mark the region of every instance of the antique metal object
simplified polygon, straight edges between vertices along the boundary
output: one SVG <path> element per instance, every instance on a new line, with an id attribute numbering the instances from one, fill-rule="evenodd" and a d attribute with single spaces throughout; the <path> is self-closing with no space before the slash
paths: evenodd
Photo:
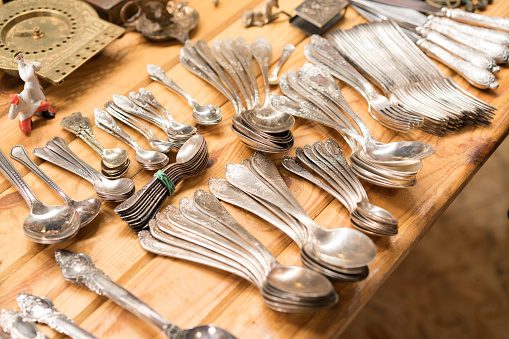
<path id="1" fill-rule="evenodd" d="M 275 8 L 279 8 L 278 0 L 265 0 L 263 7 L 254 9 L 249 9 L 244 12 L 242 16 L 242 22 L 245 27 L 259 26 L 263 26 L 273 21 L 279 17 L 279 14 L 288 14 L 282 11 L 277 12 L 273 12 Z"/>
<path id="2" fill-rule="evenodd" d="M 296 14 L 290 20 L 290 24 L 300 29 L 308 35 L 317 34 L 321 35 L 329 29 L 336 23 L 343 18 L 346 12 L 346 9 L 350 2 L 349 0 L 306 0 L 292 11 Z"/>
<path id="3" fill-rule="evenodd" d="M 51 300 L 46 297 L 39 297 L 25 293 L 20 293 L 17 297 L 17 301 L 24 318 L 34 322 L 37 322 L 46 324 L 56 331 L 65 334 L 74 339 L 97 339 L 97 338 L 74 323 L 72 319 L 57 311 Z"/>
<path id="4" fill-rule="evenodd" d="M 5 332 L 11 336 L 8 338 L 19 339 L 48 339 L 43 333 L 39 332 L 36 326 L 33 322 L 23 319 L 22 315 L 18 311 L 14 310 L 3 309 L 1 312 L 0 325 Z M 4 337 L 0 335 L 0 338 L 4 338 Z"/>
<path id="5" fill-rule="evenodd" d="M 64 2 L 56 0 L 18 0 L 0 6 L 0 68 L 7 70 L 17 70 L 17 62 L 12 58 L 15 53 L 20 51 L 28 58 L 35 58 L 45 66 L 37 72 L 39 77 L 55 85 L 61 83 L 64 78 L 122 34 L 124 29 L 100 19 L 92 7 L 84 2 L 76 0 L 69 0 Z"/>
<path id="6" fill-rule="evenodd" d="M 136 0 L 138 1 L 131 1 L 125 4 L 122 9 L 120 15 L 126 26 L 133 26 L 148 39 L 156 41 L 163 41 L 175 39 L 183 43 L 189 39 L 189 32 L 197 26 L 199 19 L 199 15 L 197 11 L 186 4 L 188 2 L 160 1 L 155 0 L 145 1 Z"/>

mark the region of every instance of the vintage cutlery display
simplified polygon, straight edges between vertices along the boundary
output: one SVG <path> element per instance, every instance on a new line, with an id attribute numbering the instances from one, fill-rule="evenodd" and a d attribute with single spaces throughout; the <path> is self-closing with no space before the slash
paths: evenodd
<path id="1" fill-rule="evenodd" d="M 149 151 L 140 147 L 138 143 L 117 124 L 110 114 L 100 109 L 94 109 L 95 122 L 98 127 L 108 133 L 114 136 L 134 149 L 136 152 L 135 160 L 145 169 L 150 170 L 156 170 L 162 168 L 168 163 L 169 159 L 166 155 L 158 151 Z M 128 118 L 122 121 L 129 121 Z M 131 126 L 135 126 L 133 122 Z"/>
<path id="2" fill-rule="evenodd" d="M 393 105 L 385 96 L 379 94 L 369 81 L 349 63 L 340 54 L 328 41 L 328 40 L 317 35 L 313 35 L 310 40 L 310 44 L 305 47 L 305 57 L 314 64 L 321 67 L 326 70 L 336 78 L 348 84 L 361 94 L 368 102 L 370 115 L 385 127 L 401 132 L 407 132 L 422 126 L 424 119 L 416 114 L 403 109 L 397 105 Z M 282 92 L 291 98 L 295 97 L 286 84 L 281 84 Z"/>
<path id="3" fill-rule="evenodd" d="M 200 105 L 186 92 L 171 79 L 172 78 L 167 77 L 164 71 L 161 67 L 152 64 L 148 64 L 147 69 L 148 73 L 152 80 L 159 82 L 169 89 L 185 98 L 193 110 L 193 118 L 196 123 L 202 125 L 213 125 L 222 121 L 222 112 L 219 107 L 212 105 Z"/>
<path id="4" fill-rule="evenodd" d="M 509 59 L 509 49 L 507 45 L 509 41 L 509 34 L 501 31 L 462 24 L 446 18 L 427 16 L 411 9 L 402 8 L 361 0 L 356 0 L 354 8 L 369 21 L 374 22 L 392 19 L 397 23 L 409 38 L 424 52 L 429 56 L 441 62 L 456 71 L 474 86 L 481 88 L 489 88 L 494 89 L 499 86 L 493 73 L 500 70 L 497 62 L 506 63 Z"/>
<path id="5" fill-rule="evenodd" d="M 46 183 L 63 199 L 67 206 L 74 208 L 78 213 L 80 217 L 80 227 L 83 227 L 89 224 L 97 216 L 100 211 L 102 204 L 99 199 L 91 199 L 80 201 L 76 201 L 71 198 L 51 179 L 30 159 L 23 146 L 19 145 L 11 148 L 10 156 L 27 167 Z"/>
<path id="6" fill-rule="evenodd" d="M 92 130 L 92 126 L 88 117 L 83 117 L 80 112 L 76 112 L 64 118 L 63 118 L 60 124 L 61 127 L 74 134 L 81 139 L 102 157 L 101 164 L 101 173 L 109 179 L 113 179 L 121 177 L 126 173 L 130 166 L 130 161 L 128 152 L 124 148 L 105 149 L 97 140 Z"/>
<path id="7" fill-rule="evenodd" d="M 100 173 L 81 159 L 71 150 L 63 139 L 59 137 L 56 137 L 47 142 L 46 146 L 39 148 L 35 148 L 33 152 L 38 157 L 48 161 L 65 169 L 77 175 L 90 182 L 99 197 L 105 200 L 118 201 L 123 201 L 132 195 L 135 189 L 133 181 L 128 178 L 109 179 Z"/>
<path id="8" fill-rule="evenodd" d="M 149 220 L 153 218 L 168 196 L 172 195 L 176 185 L 186 177 L 197 175 L 205 169 L 208 163 L 208 158 L 209 154 L 206 142 L 202 135 L 198 134 L 190 138 L 186 142 L 180 149 L 176 157 L 176 162 L 170 164 L 161 170 L 157 172 L 151 180 L 131 197 L 115 208 L 115 213 L 119 215 L 134 231 L 139 231 L 147 227 Z"/>
<path id="9" fill-rule="evenodd" d="M 46 297 L 39 297 L 26 293 L 20 293 L 17 297 L 18 306 L 20 307 L 23 318 L 33 322 L 44 323 L 56 331 L 64 334 L 74 339 L 97 339 L 97 338 L 74 323 L 72 319 L 57 311 L 51 300 Z"/>
<path id="10" fill-rule="evenodd" d="M 55 259 L 61 270 L 65 280 L 74 284 L 83 285 L 87 287 L 93 292 L 107 297 L 120 306 L 157 327 L 169 338 L 188 338 L 223 339 L 235 339 L 230 333 L 220 328 L 213 325 L 203 325 L 190 329 L 184 330 L 175 325 L 171 324 L 158 313 L 126 289 L 113 281 L 103 272 L 96 267 L 89 256 L 83 253 L 77 253 L 66 250 L 58 249 L 55 253 Z"/>
<path id="11" fill-rule="evenodd" d="M 52 244 L 65 241 L 75 236 L 79 230 L 81 225 L 81 219 L 79 214 L 74 207 L 63 205 L 45 205 L 38 199 L 19 173 L 0 149 L 0 170 L 4 175 L 18 191 L 27 203 L 30 209 L 30 213 L 23 223 L 23 230 L 26 236 L 32 241 L 44 244 Z"/>
<path id="12" fill-rule="evenodd" d="M 215 178 L 209 179 L 209 187 L 212 193 L 220 199 L 248 210 L 272 223 L 290 236 L 301 249 L 301 257 L 305 266 L 318 272 L 333 280 L 348 282 L 363 280 L 368 274 L 368 265 L 376 255 L 376 248 L 373 242 L 369 237 L 358 231 L 350 228 L 325 229 L 314 222 L 290 191 L 273 162 L 261 152 L 256 152 L 250 160 L 245 160 L 242 165 L 230 163 L 226 165 L 226 180 Z"/>
<path id="13" fill-rule="evenodd" d="M 467 93 L 450 78 L 445 76 L 435 64 L 413 44 L 393 21 L 385 21 L 356 26 L 349 30 L 336 30 L 327 35 L 329 42 L 355 67 L 363 73 L 368 74 L 380 89 L 390 98 L 392 103 L 400 106 L 424 118 L 424 122 L 420 129 L 438 135 L 443 135 L 447 132 L 453 132 L 459 130 L 462 126 L 489 125 L 496 109 Z M 375 45 L 377 50 L 376 57 L 364 51 L 374 49 Z M 385 65 L 383 69 L 379 68 L 381 64 Z"/>
<path id="14" fill-rule="evenodd" d="M 292 266 L 284 266 L 279 263 L 269 250 L 236 221 L 213 195 L 202 190 L 197 190 L 194 194 L 194 201 L 183 197 L 180 202 L 180 210 L 174 206 L 168 206 L 165 213 L 160 213 L 150 223 L 150 231 L 145 230 L 139 233 L 140 242 L 145 249 L 151 252 L 204 264 L 235 274 L 249 281 L 259 289 L 265 304 L 269 307 L 282 312 L 307 312 L 316 311 L 334 305 L 337 301 L 337 295 L 331 283 L 324 277 L 309 269 Z"/>
<path id="15" fill-rule="evenodd" d="M 340 148 L 334 140 L 328 139 L 325 144 L 320 141 L 316 142 L 313 146 L 307 145 L 303 148 L 297 148 L 296 153 L 298 159 L 326 181 L 327 184 L 316 177 L 298 163 L 296 159 L 288 156 L 284 156 L 282 162 L 283 167 L 292 172 L 315 184 L 335 197 L 349 210 L 352 224 L 356 228 L 369 234 L 385 236 L 392 236 L 397 234 L 398 230 L 398 223 L 397 219 L 384 209 L 373 205 L 369 201 L 367 195 L 362 185 L 348 164 Z"/>
<path id="16" fill-rule="evenodd" d="M 290 130 L 294 123 L 294 117 L 287 113 L 273 108 L 271 103 L 268 73 L 269 63 L 272 52 L 271 44 L 265 38 L 256 38 L 250 46 L 243 38 L 239 37 L 234 40 L 215 41 L 211 49 L 202 39 L 197 42 L 187 42 L 180 52 L 180 60 L 183 66 L 196 75 L 207 81 L 227 97 L 232 103 L 237 114 L 232 119 L 232 129 L 243 143 L 250 147 L 264 152 L 275 153 L 285 152 L 293 146 L 293 135 Z M 259 66 L 264 84 L 264 105 L 261 105 L 260 95 L 253 68 L 253 56 Z M 226 72 L 239 89 L 237 90 L 228 78 Z M 240 94 L 245 99 L 243 104 Z"/>

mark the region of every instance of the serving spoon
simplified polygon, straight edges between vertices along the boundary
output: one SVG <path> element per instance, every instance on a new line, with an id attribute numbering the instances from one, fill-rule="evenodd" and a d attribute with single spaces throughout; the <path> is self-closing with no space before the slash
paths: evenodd
<path id="1" fill-rule="evenodd" d="M 103 272 L 96 267 L 89 256 L 83 253 L 77 253 L 66 250 L 59 249 L 55 251 L 55 259 L 61 270 L 65 280 L 73 284 L 84 285 L 97 294 L 106 296 L 114 302 L 132 313 L 158 327 L 168 338 L 205 339 L 234 339 L 235 337 L 225 330 L 210 324 L 197 326 L 191 329 L 182 329 L 177 326 L 172 324 L 149 306 L 126 289 L 113 281 Z"/>
<path id="2" fill-rule="evenodd" d="M 23 223 L 23 230 L 26 236 L 31 240 L 38 243 L 47 244 L 51 244 L 65 241 L 75 236 L 80 228 L 80 216 L 74 208 L 69 206 L 54 205 L 50 206 L 44 204 L 39 200 L 1 150 L 0 151 L 0 170 L 18 191 L 28 204 L 30 209 L 30 213 Z"/>
<path id="3" fill-rule="evenodd" d="M 18 145 L 13 147 L 12 148 L 10 154 L 11 158 L 15 159 L 27 167 L 47 184 L 65 201 L 66 205 L 75 209 L 80 216 L 80 221 L 81 227 L 88 225 L 98 214 L 101 208 L 102 202 L 98 199 L 91 199 L 80 201 L 76 201 L 71 198 L 50 178 L 31 160 L 23 146 Z"/>

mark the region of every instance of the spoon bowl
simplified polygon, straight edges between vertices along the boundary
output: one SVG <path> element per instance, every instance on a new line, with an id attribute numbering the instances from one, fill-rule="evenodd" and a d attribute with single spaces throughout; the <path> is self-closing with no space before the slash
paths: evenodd
<path id="1" fill-rule="evenodd" d="M 179 334 L 179 338 L 190 339 L 235 339 L 235 337 L 225 330 L 221 328 L 217 327 L 213 325 L 201 325 L 191 329 L 183 330 Z M 168 336 L 170 338 L 169 333 Z"/>
<path id="2" fill-rule="evenodd" d="M 321 260 L 331 265 L 347 268 L 353 268 L 365 266 L 371 262 L 376 257 L 376 247 L 373 241 L 366 235 L 356 230 L 349 228 L 325 229 L 321 228 L 317 228 L 310 241 L 312 241 L 314 254 Z"/>
<path id="3" fill-rule="evenodd" d="M 81 228 L 87 225 L 97 216 L 100 211 L 102 204 L 100 200 L 96 199 L 87 199 L 89 200 L 78 201 L 72 200 L 68 202 L 68 206 L 74 208 L 78 213 L 80 217 L 81 223 Z"/>
<path id="4" fill-rule="evenodd" d="M 197 104 L 193 106 L 193 119 L 198 123 L 204 125 L 209 125 L 216 124 L 222 120 L 222 112 L 220 108 L 214 105 L 201 105 Z"/>
<path id="5" fill-rule="evenodd" d="M 278 265 L 269 272 L 266 279 L 266 283 L 280 291 L 295 295 L 310 297 L 315 297 L 328 296 L 334 289 L 330 281 L 320 274 L 314 271 L 300 267 L 292 266 L 286 266 Z"/>
<path id="6" fill-rule="evenodd" d="M 80 217 L 77 211 L 73 207 L 55 205 L 51 206 L 45 205 L 39 202 L 34 202 L 32 206 L 30 214 L 23 223 L 23 229 L 26 236 L 36 242 L 46 244 L 51 244 L 67 240 L 75 236 L 80 228 Z"/>
<path id="7" fill-rule="evenodd" d="M 102 158 L 104 166 L 110 168 L 116 168 L 126 163 L 129 158 L 129 154 L 128 153 L 125 149 L 119 148 L 116 148 L 112 149 L 104 149 Z"/>

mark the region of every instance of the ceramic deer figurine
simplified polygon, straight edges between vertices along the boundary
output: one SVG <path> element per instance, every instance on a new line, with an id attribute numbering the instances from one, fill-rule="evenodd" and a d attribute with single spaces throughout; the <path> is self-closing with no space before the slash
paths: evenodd
<path id="1" fill-rule="evenodd" d="M 54 108 L 51 107 L 39 82 L 35 72 L 41 69 L 41 63 L 35 61 L 31 62 L 25 61 L 21 52 L 18 52 L 14 57 L 18 64 L 18 70 L 20 78 L 25 82 L 23 91 L 19 94 L 10 94 L 10 103 L 11 105 L 8 116 L 12 121 L 19 113 L 19 126 L 22 132 L 26 134 L 30 132 L 32 127 L 32 116 L 37 113 L 41 114 L 46 118 L 53 118 L 56 112 Z"/>

